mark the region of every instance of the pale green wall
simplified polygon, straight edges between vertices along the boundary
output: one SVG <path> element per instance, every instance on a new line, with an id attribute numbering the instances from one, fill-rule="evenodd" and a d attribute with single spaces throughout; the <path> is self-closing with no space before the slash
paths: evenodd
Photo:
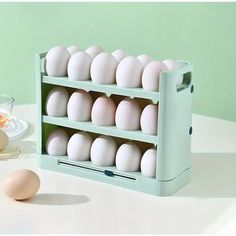
<path id="1" fill-rule="evenodd" d="M 236 62 L 236 3 L 112 3 L 71 3 L 64 3 L 60 4 L 52 3 L 0 3 L 0 92 L 13 95 L 19 103 L 35 103 L 34 60 L 34 52 L 43 51 L 55 45 L 63 45 L 78 44 L 83 48 L 96 44 L 100 45 L 109 51 L 119 48 L 125 48 L 130 54 L 137 55 L 143 53 L 149 54 L 157 59 L 172 58 L 184 59 L 193 62 L 195 66 L 195 83 L 194 112 L 236 121 L 236 78 L 235 74 Z"/>

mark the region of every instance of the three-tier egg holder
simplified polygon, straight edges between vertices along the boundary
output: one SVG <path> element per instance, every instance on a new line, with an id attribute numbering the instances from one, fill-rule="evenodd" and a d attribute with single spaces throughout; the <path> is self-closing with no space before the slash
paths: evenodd
<path id="1" fill-rule="evenodd" d="M 109 85 L 95 84 L 91 81 L 72 81 L 65 77 L 48 77 L 44 71 L 44 62 L 46 53 L 36 54 L 36 78 L 38 115 L 37 138 L 37 150 L 40 167 L 46 169 L 65 173 L 83 177 L 102 182 L 156 195 L 171 195 L 190 181 L 191 160 L 192 106 L 193 81 L 192 71 L 193 69 L 190 63 L 183 61 L 178 61 L 183 65 L 179 69 L 174 71 L 162 72 L 160 76 L 159 92 L 146 91 L 141 88 L 122 88 L 115 85 Z M 123 97 L 130 97 L 136 99 L 142 107 L 151 102 L 159 105 L 158 118 L 158 130 L 157 135 L 150 135 L 146 134 L 141 131 L 129 131 L 121 130 L 113 126 L 95 126 L 91 121 L 83 122 L 72 121 L 65 117 L 50 117 L 45 114 L 45 101 L 48 93 L 53 86 L 62 86 L 67 88 L 72 91 L 78 89 L 82 89 L 87 91 L 95 98 L 102 94 L 110 95 L 117 104 Z M 72 133 L 79 131 L 86 131 L 95 138 L 101 134 L 111 136 L 115 139 L 118 144 L 124 143 L 128 140 L 134 141 L 140 148 L 143 151 L 150 147 L 157 146 L 156 176 L 155 178 L 144 177 L 140 172 L 122 172 L 113 167 L 99 167 L 92 164 L 91 161 L 75 161 L 69 160 L 67 156 L 49 156 L 45 150 L 45 145 L 47 138 L 51 131 L 58 127 L 65 127 Z M 180 86 L 176 86 L 176 78 L 183 75 L 183 82 Z"/>

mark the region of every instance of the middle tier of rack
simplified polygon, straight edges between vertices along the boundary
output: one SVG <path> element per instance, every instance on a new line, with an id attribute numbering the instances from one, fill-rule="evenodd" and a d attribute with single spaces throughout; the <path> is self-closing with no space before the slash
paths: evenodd
<path id="1" fill-rule="evenodd" d="M 43 115 L 42 120 L 44 123 L 65 127 L 90 132 L 100 134 L 114 136 L 112 137 L 124 138 L 130 140 L 140 141 L 157 145 L 158 141 L 158 137 L 154 135 L 149 135 L 144 133 L 140 130 L 131 131 L 121 130 L 119 129 L 115 126 L 99 126 L 95 125 L 90 121 L 81 122 L 70 120 L 66 117 L 54 117 Z"/>
<path id="2" fill-rule="evenodd" d="M 157 103 L 159 100 L 159 92 L 149 91 L 147 91 L 141 88 L 125 88 L 119 87 L 115 84 L 96 84 L 91 81 L 77 81 L 69 80 L 68 77 L 54 77 L 46 76 L 46 75 L 42 73 L 42 82 L 47 84 L 51 84 L 53 85 L 69 87 L 70 88 L 83 89 L 87 91 L 92 91 L 105 93 L 108 97 L 112 94 L 127 96 L 132 98 L 137 97 L 135 98 L 140 98 L 149 99 L 153 101 L 153 103 Z"/>

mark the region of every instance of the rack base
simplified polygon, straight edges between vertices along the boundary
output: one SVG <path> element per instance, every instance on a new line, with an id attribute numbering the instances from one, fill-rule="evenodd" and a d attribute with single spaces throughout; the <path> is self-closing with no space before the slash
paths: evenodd
<path id="1" fill-rule="evenodd" d="M 114 167 L 97 167 L 90 163 L 84 164 L 86 162 L 81 162 L 71 161 L 64 157 L 55 157 L 47 155 L 37 155 L 38 160 L 40 168 L 78 176 L 105 183 L 138 191 L 158 196 L 168 196 L 173 194 L 180 189 L 185 185 L 190 182 L 191 168 L 187 169 L 173 179 L 166 181 L 159 181 L 153 178 L 144 177 L 139 173 L 130 173 L 120 172 Z"/>

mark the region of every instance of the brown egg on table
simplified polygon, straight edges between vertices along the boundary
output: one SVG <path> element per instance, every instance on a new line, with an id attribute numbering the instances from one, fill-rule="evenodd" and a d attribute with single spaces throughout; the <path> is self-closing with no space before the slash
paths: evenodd
<path id="1" fill-rule="evenodd" d="M 24 200 L 28 199 L 32 197 L 36 194 L 39 189 L 40 185 L 40 180 L 37 174 L 31 170 L 25 169 L 20 169 L 9 174 L 4 183 L 4 191 L 6 195 L 13 199 L 18 200 Z"/>

